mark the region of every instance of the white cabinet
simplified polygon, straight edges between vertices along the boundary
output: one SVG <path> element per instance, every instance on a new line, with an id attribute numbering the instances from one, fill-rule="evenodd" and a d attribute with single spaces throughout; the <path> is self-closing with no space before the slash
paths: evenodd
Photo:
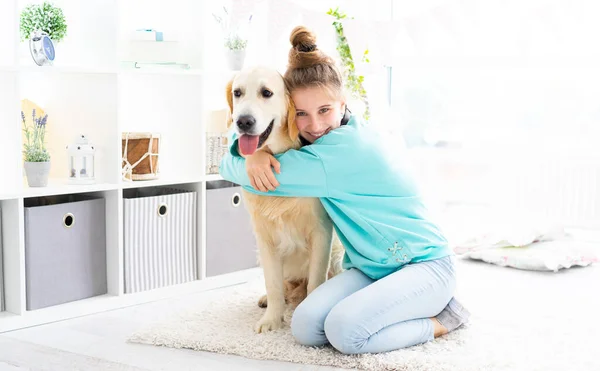
<path id="1" fill-rule="evenodd" d="M 3 264 L 0 264 L 3 309 L 0 313 L 0 332 L 56 321 L 240 282 L 257 270 L 245 270 L 206 279 L 206 220 L 212 216 L 206 214 L 206 180 L 219 179 L 218 175 L 206 175 L 206 119 L 213 111 L 225 108 L 224 85 L 233 73 L 222 62 L 223 51 L 217 31 L 219 27 L 210 14 L 219 2 L 188 0 L 85 0 L 57 0 L 52 2 L 63 9 L 68 27 L 66 39 L 55 44 L 56 56 L 55 65 L 40 67 L 31 59 L 28 44 L 19 40 L 19 13 L 34 0 L 1 0 L 0 5 L 0 132 L 0 197 Z M 31 311 L 27 310 L 27 289 L 25 207 L 30 199 L 51 198 L 63 195 L 79 195 L 101 197 L 105 202 L 105 224 L 106 294 Z M 124 193 L 131 188 L 150 188 L 160 186 L 182 188 L 196 193 L 194 208 L 195 237 L 190 245 L 194 250 L 191 278 L 171 285 L 134 293 L 125 293 L 124 224 Z M 46 142 L 51 155 L 50 179 L 47 188 L 29 188 L 24 177 L 22 154 L 24 139 L 22 134 L 21 107 L 23 99 L 33 102 L 48 114 Z M 123 132 L 153 132 L 161 135 L 159 159 L 160 176 L 157 180 L 130 182 L 122 179 L 122 136 Z M 68 155 L 66 146 L 83 133 L 95 147 L 95 184 L 68 185 Z M 132 37 L 138 29 L 152 28 L 163 32 L 165 45 L 145 41 L 148 50 L 175 50 L 172 57 L 175 66 L 136 66 L 131 56 L 141 44 L 132 45 Z"/>

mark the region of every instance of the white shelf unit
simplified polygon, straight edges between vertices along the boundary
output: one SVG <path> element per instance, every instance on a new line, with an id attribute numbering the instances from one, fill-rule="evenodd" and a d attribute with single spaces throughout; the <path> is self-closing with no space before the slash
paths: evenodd
<path id="1" fill-rule="evenodd" d="M 19 41 L 19 13 L 27 5 L 41 0 L 3 0 L 0 4 L 0 79 L 0 175 L 0 200 L 5 312 L 0 312 L 0 333 L 176 296 L 243 282 L 261 273 L 257 268 L 206 278 L 206 214 L 206 182 L 222 179 L 218 174 L 205 174 L 205 117 L 210 110 L 225 108 L 224 85 L 233 72 L 222 69 L 222 48 L 211 13 L 220 3 L 191 0 L 176 0 L 169 2 L 141 0 L 54 0 L 54 4 L 63 9 L 69 27 L 66 39 L 56 45 L 57 59 L 53 67 L 37 67 L 29 56 L 28 45 Z M 107 269 L 108 294 L 32 311 L 26 310 L 25 235 L 24 201 L 29 198 L 72 194 L 83 194 L 104 197 L 106 204 Z M 198 223 L 199 279 L 193 282 L 132 294 L 124 294 L 123 229 L 123 192 L 126 188 L 173 186 L 198 192 Z M 47 146 L 53 157 L 49 185 L 43 188 L 28 188 L 23 172 L 20 109 L 22 99 L 29 99 L 43 108 L 48 115 Z M 124 68 L 121 63 L 126 54 L 128 33 L 140 27 L 152 27 L 164 31 L 166 37 L 177 37 L 182 47 L 180 59 L 192 67 L 186 70 Z M 159 156 L 160 178 L 152 181 L 130 182 L 121 180 L 121 134 L 128 131 L 157 132 L 161 134 L 161 148 Z M 70 185 L 66 183 L 67 161 L 65 146 L 83 132 L 96 147 L 96 183 L 91 185 Z"/>

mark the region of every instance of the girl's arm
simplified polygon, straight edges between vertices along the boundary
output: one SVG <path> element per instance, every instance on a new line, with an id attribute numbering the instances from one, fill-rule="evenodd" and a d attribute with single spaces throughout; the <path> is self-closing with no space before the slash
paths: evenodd
<path id="1" fill-rule="evenodd" d="M 280 164 L 280 173 L 273 175 L 280 184 L 274 191 L 262 192 L 254 189 L 246 170 L 246 160 L 237 154 L 237 140 L 235 140 L 231 149 L 222 159 L 220 167 L 220 174 L 227 180 L 243 186 L 245 190 L 257 194 L 274 196 L 295 197 L 327 197 L 328 193 L 325 170 L 320 157 L 307 146 L 299 150 L 290 150 L 284 153 L 275 156 Z"/>

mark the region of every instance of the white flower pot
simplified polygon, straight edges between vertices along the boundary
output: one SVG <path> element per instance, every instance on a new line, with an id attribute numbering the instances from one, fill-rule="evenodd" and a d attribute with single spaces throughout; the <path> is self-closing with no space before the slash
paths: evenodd
<path id="1" fill-rule="evenodd" d="M 25 170 L 29 187 L 46 187 L 48 183 L 48 179 L 50 170 L 50 161 L 45 162 L 25 162 L 24 165 Z"/>
<path id="2" fill-rule="evenodd" d="M 19 65 L 30 67 L 29 66 L 41 67 L 36 64 L 31 54 L 29 43 L 29 40 L 19 43 Z M 43 67 L 58 66 L 63 66 L 65 58 L 62 58 L 63 52 L 62 53 L 63 46 L 59 43 L 53 40 L 53 45 L 55 52 L 55 59 L 50 65 L 46 65 Z"/>
<path id="3" fill-rule="evenodd" d="M 231 50 L 227 49 L 225 53 L 225 54 L 227 61 L 228 67 L 232 70 L 236 71 L 241 70 L 244 64 L 244 63 L 246 52 L 245 50 Z"/>

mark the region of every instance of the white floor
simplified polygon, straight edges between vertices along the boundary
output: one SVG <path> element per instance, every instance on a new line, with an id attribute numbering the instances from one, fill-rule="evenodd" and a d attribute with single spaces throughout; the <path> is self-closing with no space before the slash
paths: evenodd
<path id="1" fill-rule="evenodd" d="M 137 329 L 167 316 L 173 312 L 219 296 L 220 289 L 170 300 L 162 301 L 13 332 L 0 335 L 0 370 L 178 370 L 221 370 L 225 369 L 242 370 L 336 370 L 333 368 L 249 360 L 239 357 L 126 343 L 126 338 Z M 520 320 L 543 321 L 550 314 L 560 313 L 565 322 L 556 325 L 591 326 L 589 331 L 600 331 L 596 315 L 600 312 L 600 295 L 597 287 L 600 280 L 600 266 L 573 269 L 556 273 L 529 272 L 489 265 L 484 263 L 459 260 L 459 299 L 474 313 L 480 312 L 493 313 L 499 316 L 518 316 Z"/>

